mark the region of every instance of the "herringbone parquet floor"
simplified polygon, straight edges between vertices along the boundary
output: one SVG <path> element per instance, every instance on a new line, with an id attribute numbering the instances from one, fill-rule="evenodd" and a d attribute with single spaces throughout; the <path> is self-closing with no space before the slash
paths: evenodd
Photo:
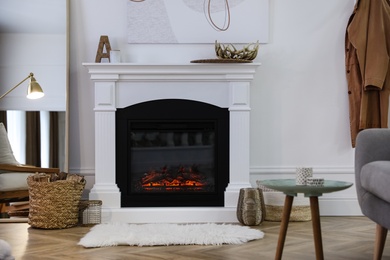
<path id="1" fill-rule="evenodd" d="M 124 246 L 88 249 L 78 246 L 77 242 L 88 232 L 89 227 L 77 227 L 61 230 L 42 230 L 30 228 L 27 223 L 8 223 L 0 224 L 0 238 L 9 242 L 12 247 L 13 254 L 17 260 L 52 259 L 89 259 L 94 260 L 99 259 L 169 260 L 202 260 L 206 259 L 215 260 L 233 260 L 274 259 L 280 223 L 276 222 L 263 222 L 260 226 L 256 227 L 266 233 L 263 239 L 239 245 L 205 246 L 171 246 L 137 247 Z M 325 259 L 338 260 L 344 259 L 359 260 L 365 260 L 372 259 L 372 255 L 374 242 L 375 224 L 364 217 L 321 217 L 323 243 Z M 301 260 L 315 259 L 314 244 L 311 226 L 311 222 L 290 222 L 282 259 Z M 384 250 L 383 259 L 390 259 L 390 244 Z"/>

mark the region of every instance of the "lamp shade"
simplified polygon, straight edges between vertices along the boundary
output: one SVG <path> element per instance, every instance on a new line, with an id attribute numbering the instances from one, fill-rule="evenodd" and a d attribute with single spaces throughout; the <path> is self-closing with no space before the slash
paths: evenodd
<path id="1" fill-rule="evenodd" d="M 44 93 L 41 87 L 33 76 L 30 77 L 30 82 L 28 86 L 27 93 L 27 98 L 32 99 L 38 99 L 44 96 Z"/>

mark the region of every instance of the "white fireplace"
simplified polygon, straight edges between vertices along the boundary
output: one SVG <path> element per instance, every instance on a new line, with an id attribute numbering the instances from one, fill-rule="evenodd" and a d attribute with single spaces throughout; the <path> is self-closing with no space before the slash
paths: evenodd
<path id="1" fill-rule="evenodd" d="M 134 223 L 168 223 L 237 222 L 236 209 L 240 189 L 250 187 L 249 158 L 250 142 L 249 138 L 250 124 L 250 86 L 257 69 L 261 64 L 255 63 L 199 63 L 177 64 L 143 64 L 121 63 L 117 64 L 103 63 L 83 63 L 88 70 L 95 89 L 95 183 L 89 195 L 90 200 L 103 200 L 102 212 L 103 222 L 116 221 Z M 117 108 L 122 108 L 143 102 L 163 99 L 181 99 L 198 101 L 229 109 L 229 129 L 230 133 L 229 156 L 229 183 L 225 190 L 223 207 L 121 207 L 121 194 L 116 182 L 115 147 L 115 113 Z"/>

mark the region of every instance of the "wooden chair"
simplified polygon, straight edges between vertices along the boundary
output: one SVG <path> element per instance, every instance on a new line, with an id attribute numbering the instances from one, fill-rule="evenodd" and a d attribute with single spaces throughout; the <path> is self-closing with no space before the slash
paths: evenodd
<path id="1" fill-rule="evenodd" d="M 42 173 L 57 174 L 61 173 L 59 168 L 44 168 L 24 165 L 20 165 L 18 161 L 14 157 L 10 142 L 9 141 L 7 132 L 3 123 L 0 121 L 0 175 L 1 179 L 0 194 L 0 213 L 5 211 L 5 203 L 20 201 L 25 201 L 29 200 L 29 194 L 27 184 L 27 177 L 30 173 L 33 174 L 37 172 Z M 19 178 L 14 175 L 19 173 L 26 173 Z M 15 184 L 21 184 L 19 185 L 13 185 Z"/>

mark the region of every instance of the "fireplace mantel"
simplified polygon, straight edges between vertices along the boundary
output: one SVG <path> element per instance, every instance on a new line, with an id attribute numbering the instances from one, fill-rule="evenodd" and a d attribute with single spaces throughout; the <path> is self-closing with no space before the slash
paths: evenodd
<path id="1" fill-rule="evenodd" d="M 212 81 L 210 82 L 221 81 L 225 82 L 232 81 L 250 81 L 253 79 L 259 63 L 199 63 L 177 64 L 148 64 L 126 63 L 84 63 L 82 64 L 88 68 L 92 80 L 114 80 L 137 81 L 201 81 Z"/>
<path id="2" fill-rule="evenodd" d="M 136 223 L 167 222 L 185 223 L 194 222 L 237 222 L 236 209 L 239 191 L 242 188 L 250 187 L 249 174 L 249 158 L 250 142 L 249 138 L 250 120 L 250 85 L 260 64 L 256 63 L 197 63 L 177 64 L 89 63 L 82 63 L 87 69 L 94 84 L 95 96 L 95 183 L 90 194 L 90 199 L 103 200 L 102 212 L 104 221 L 119 221 Z M 225 207 L 182 207 L 168 208 L 164 207 L 142 208 L 122 208 L 120 204 L 120 192 L 115 181 L 115 113 L 116 109 L 147 101 L 161 99 L 184 99 L 204 102 L 229 109 L 230 122 L 229 175 L 229 183 L 225 193 Z"/>

